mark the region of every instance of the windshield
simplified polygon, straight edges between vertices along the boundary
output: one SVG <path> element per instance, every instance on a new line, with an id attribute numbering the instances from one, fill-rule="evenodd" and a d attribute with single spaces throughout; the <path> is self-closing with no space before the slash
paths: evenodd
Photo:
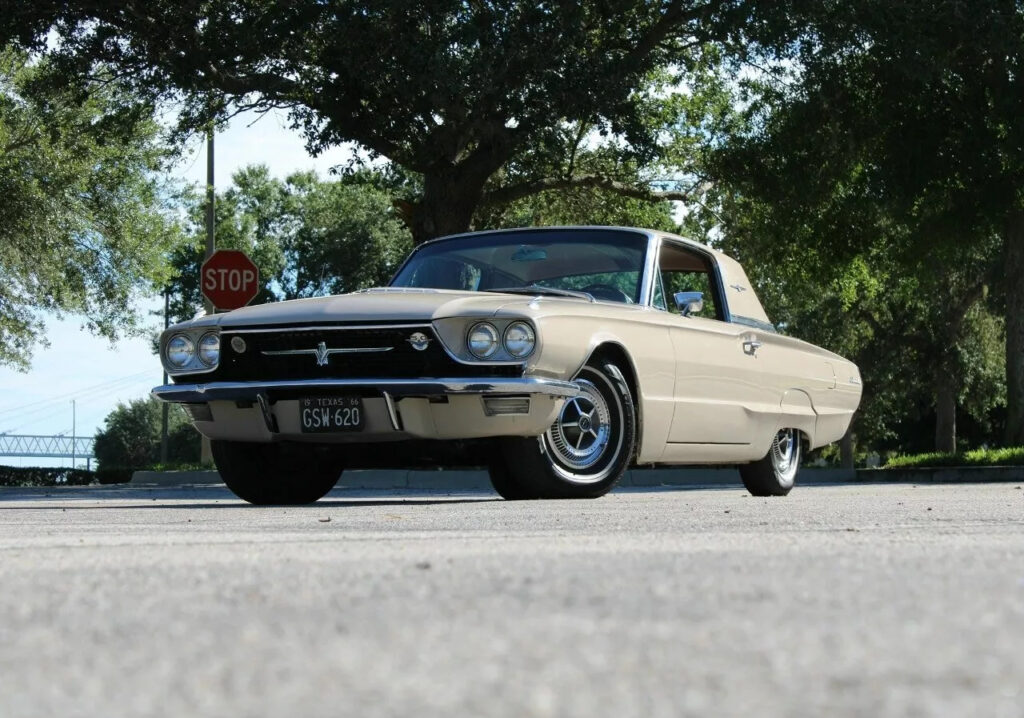
<path id="1" fill-rule="evenodd" d="M 583 292 L 601 300 L 634 303 L 639 302 L 647 239 L 645 235 L 631 231 L 594 229 L 565 229 L 561 230 L 526 230 L 461 237 L 425 245 L 414 253 L 392 281 L 391 286 L 479 291 L 521 290 L 546 288 Z"/>

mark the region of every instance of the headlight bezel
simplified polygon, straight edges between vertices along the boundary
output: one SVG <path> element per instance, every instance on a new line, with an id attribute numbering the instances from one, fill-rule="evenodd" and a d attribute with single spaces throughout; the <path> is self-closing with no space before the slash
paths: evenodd
<path id="1" fill-rule="evenodd" d="M 215 371 L 219 367 L 220 353 L 220 329 L 208 326 L 192 327 L 183 326 L 171 328 L 164 333 L 165 339 L 161 340 L 160 358 L 167 375 L 174 376 L 208 373 Z M 216 353 L 210 351 L 210 342 L 216 342 Z M 208 343 L 205 351 L 201 351 L 202 342 Z M 172 352 L 177 356 L 178 360 L 172 360 Z"/>
<path id="2" fill-rule="evenodd" d="M 541 333 L 533 320 L 523 316 L 468 315 L 434 320 L 433 327 L 436 335 L 448 356 L 460 364 L 513 365 L 524 365 L 537 356 L 542 347 Z M 523 323 L 534 342 L 532 349 L 517 356 L 508 351 L 505 340 L 507 330 L 510 326 Z M 496 331 L 497 339 L 497 348 L 487 353 L 473 350 L 470 343 L 471 338 L 481 325 L 488 325 Z M 478 341 L 477 348 L 481 348 L 482 344 Z"/>

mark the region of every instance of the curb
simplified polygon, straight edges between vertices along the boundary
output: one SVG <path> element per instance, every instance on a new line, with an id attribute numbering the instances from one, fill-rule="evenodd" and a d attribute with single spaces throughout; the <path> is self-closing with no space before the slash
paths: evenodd
<path id="1" fill-rule="evenodd" d="M 854 481 L 861 483 L 879 482 L 898 483 L 973 483 L 1024 481 L 1024 466 L 993 466 L 991 467 L 925 467 L 901 469 L 857 469 Z"/>

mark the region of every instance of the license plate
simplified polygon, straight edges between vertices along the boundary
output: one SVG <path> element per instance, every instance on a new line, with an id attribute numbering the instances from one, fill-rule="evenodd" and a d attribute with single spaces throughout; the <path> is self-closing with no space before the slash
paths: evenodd
<path id="1" fill-rule="evenodd" d="M 358 397 L 311 397 L 300 399 L 300 420 L 302 433 L 311 433 L 360 431 L 364 428 L 365 416 L 362 399 Z"/>

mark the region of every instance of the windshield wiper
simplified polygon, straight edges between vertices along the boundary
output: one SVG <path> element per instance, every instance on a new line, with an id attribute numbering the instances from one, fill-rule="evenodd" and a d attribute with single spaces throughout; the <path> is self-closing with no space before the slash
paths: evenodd
<path id="1" fill-rule="evenodd" d="M 548 287 L 536 284 L 532 284 L 527 286 L 498 288 L 492 288 L 481 291 L 497 293 L 543 295 L 570 297 L 585 299 L 591 302 L 596 302 L 595 298 L 590 293 L 579 291 Z"/>

